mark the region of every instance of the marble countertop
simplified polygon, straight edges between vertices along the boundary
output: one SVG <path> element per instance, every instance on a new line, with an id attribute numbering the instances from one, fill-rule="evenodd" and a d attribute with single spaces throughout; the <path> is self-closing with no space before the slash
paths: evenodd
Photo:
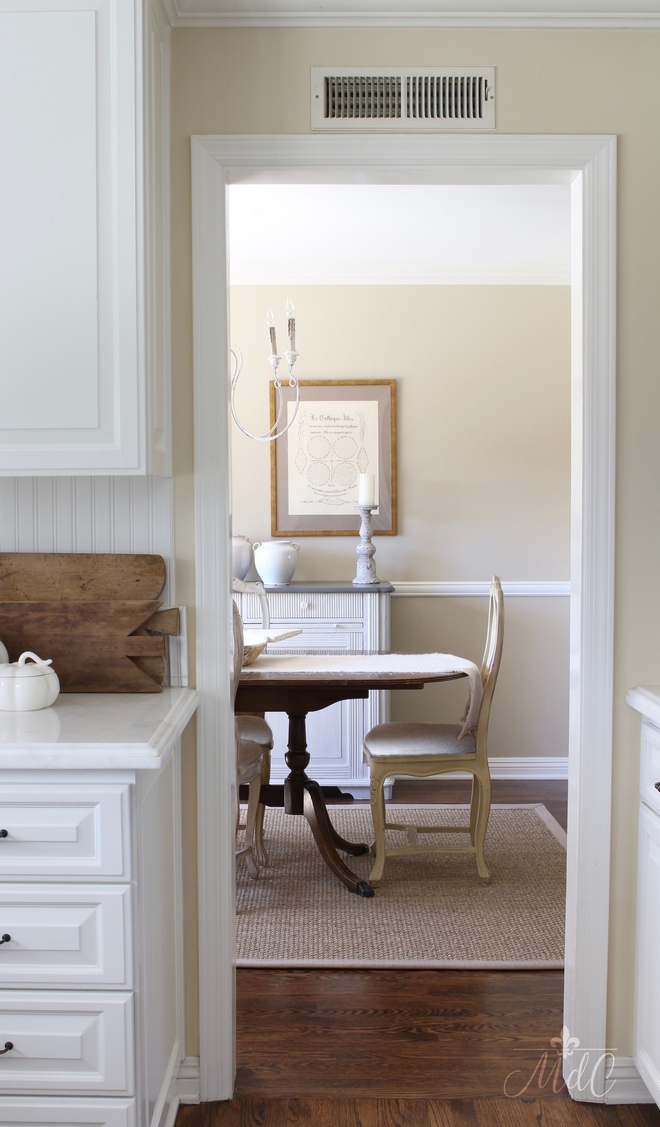
<path id="1" fill-rule="evenodd" d="M 626 702 L 633 708 L 639 712 L 644 716 L 660 726 L 660 686 L 639 686 L 627 692 Z"/>
<path id="2" fill-rule="evenodd" d="M 0 712 L 0 769 L 53 768 L 61 769 L 158 768 L 196 710 L 198 699 L 195 689 L 167 688 L 156 694 L 61 694 L 51 708 L 28 712 Z"/>

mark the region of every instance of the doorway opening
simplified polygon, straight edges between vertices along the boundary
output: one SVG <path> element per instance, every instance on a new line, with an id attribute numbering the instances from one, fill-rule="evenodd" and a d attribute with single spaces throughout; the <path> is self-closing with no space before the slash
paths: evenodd
<path id="1" fill-rule="evenodd" d="M 607 862 L 609 843 L 609 769 L 611 693 L 611 610 L 613 383 L 612 319 L 613 283 L 612 171 L 614 163 L 614 141 L 604 138 L 297 138 L 197 138 L 194 142 L 196 458 L 197 462 L 198 596 L 200 603 L 200 658 L 206 659 L 199 735 L 201 901 L 202 1099 L 228 1098 L 233 1084 L 233 1057 L 231 934 L 233 846 L 228 818 L 224 833 L 217 811 L 228 804 L 230 765 L 228 668 L 220 641 L 226 634 L 228 618 L 228 555 L 229 511 L 226 457 L 223 465 L 221 436 L 226 425 L 226 403 L 216 373 L 226 370 L 225 271 L 218 265 L 225 260 L 225 184 L 253 182 L 427 183 L 562 183 L 571 185 L 572 540 L 570 779 L 565 1024 L 584 1046 L 604 1045 L 607 913 Z M 212 759 L 210 742 L 227 748 L 227 756 Z"/>

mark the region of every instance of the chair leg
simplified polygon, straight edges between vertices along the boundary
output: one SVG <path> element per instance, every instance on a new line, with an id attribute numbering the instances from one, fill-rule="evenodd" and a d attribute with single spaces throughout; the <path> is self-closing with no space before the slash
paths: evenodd
<path id="1" fill-rule="evenodd" d="M 264 804 L 259 803 L 257 809 L 255 824 L 254 849 L 257 861 L 260 866 L 267 866 L 269 858 L 264 844 L 263 829 L 265 810 Z M 270 781 L 270 751 L 265 751 L 262 762 L 261 775 L 261 784 L 267 785 Z"/>
<path id="2" fill-rule="evenodd" d="M 490 813 L 491 793 L 490 777 L 487 773 L 484 778 L 478 777 L 479 803 L 475 832 L 476 859 L 479 876 L 484 883 L 490 882 L 490 873 L 484 861 L 484 843 Z"/>
<path id="3" fill-rule="evenodd" d="M 248 809 L 247 814 L 245 835 L 246 853 L 246 861 L 250 877 L 256 879 L 259 875 L 259 867 L 255 858 L 255 832 L 256 820 L 259 807 L 259 799 L 261 784 L 261 774 L 257 774 L 249 783 Z"/>
<path id="4" fill-rule="evenodd" d="M 369 884 L 373 887 L 379 887 L 382 876 L 385 862 L 385 808 L 384 791 L 385 777 L 374 775 L 372 766 L 372 774 L 370 784 L 370 799 L 372 819 L 374 828 L 375 839 L 371 851 L 375 856 L 375 862 L 369 877 Z"/>
<path id="5" fill-rule="evenodd" d="M 470 808 L 470 833 L 471 845 L 475 846 L 475 835 L 479 806 L 480 788 L 476 775 L 472 774 L 472 784 Z"/>

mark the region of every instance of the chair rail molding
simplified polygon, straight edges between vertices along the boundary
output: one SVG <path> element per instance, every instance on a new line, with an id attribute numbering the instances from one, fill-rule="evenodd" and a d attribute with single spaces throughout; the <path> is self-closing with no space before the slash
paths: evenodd
<path id="1" fill-rule="evenodd" d="M 620 0 L 583 0 L 577 5 L 571 0 L 522 0 L 504 6 L 486 0 L 412 0 L 326 0 L 321 9 L 301 0 L 164 0 L 172 25 L 176 27 L 389 27 L 574 28 L 651 28 L 660 26 L 660 7 L 656 0 L 635 0 L 630 9 Z"/>
<path id="2" fill-rule="evenodd" d="M 393 597 L 468 597 L 473 596 L 488 597 L 490 589 L 490 581 L 473 582 L 469 581 L 404 581 L 390 580 L 394 588 Z M 570 581 L 502 581 L 502 587 L 505 597 L 570 597 Z"/>
<path id="3" fill-rule="evenodd" d="M 566 182 L 572 184 L 572 481 L 571 666 L 565 1023 L 581 1045 L 566 1063 L 574 1070 L 590 1050 L 606 1047 L 609 905 L 613 620 L 616 138 L 611 136 L 509 135 L 383 135 L 202 136 L 192 137 L 193 265 L 197 606 L 199 862 L 200 924 L 200 1096 L 203 1101 L 231 1098 L 234 1072 L 233 931 L 233 855 L 231 795 L 231 704 L 229 675 L 229 559 L 228 370 L 225 184 L 252 180 L 302 182 L 316 175 L 333 181 L 408 182 Z M 605 1093 L 605 1057 L 593 1090 Z M 594 1100 L 593 1093 L 573 1092 L 574 1098 Z"/>

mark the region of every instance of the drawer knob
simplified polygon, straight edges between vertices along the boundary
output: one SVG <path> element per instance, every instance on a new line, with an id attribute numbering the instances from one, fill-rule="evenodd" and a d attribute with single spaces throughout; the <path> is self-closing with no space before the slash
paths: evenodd
<path id="1" fill-rule="evenodd" d="M 0 944 L 4 944 L 9 942 L 11 940 L 11 936 L 7 933 L 4 933 L 0 938 Z"/>
<path id="2" fill-rule="evenodd" d="M 3 1055 L 8 1052 L 12 1050 L 14 1047 L 13 1043 L 8 1040 L 5 1044 L 4 1049 L 0 1050 L 0 1055 Z"/>
<path id="3" fill-rule="evenodd" d="M 660 782 L 656 782 L 654 785 L 655 789 L 659 791 L 660 791 Z"/>
<path id="4" fill-rule="evenodd" d="M 307 610 L 309 606 L 309 604 L 307 600 L 302 600 L 300 604 L 301 609 L 303 610 Z"/>
<path id="5" fill-rule="evenodd" d="M 4 838 L 8 837 L 8 832 L 7 830 L 3 828 L 4 829 L 0 829 L 0 838 Z"/>

